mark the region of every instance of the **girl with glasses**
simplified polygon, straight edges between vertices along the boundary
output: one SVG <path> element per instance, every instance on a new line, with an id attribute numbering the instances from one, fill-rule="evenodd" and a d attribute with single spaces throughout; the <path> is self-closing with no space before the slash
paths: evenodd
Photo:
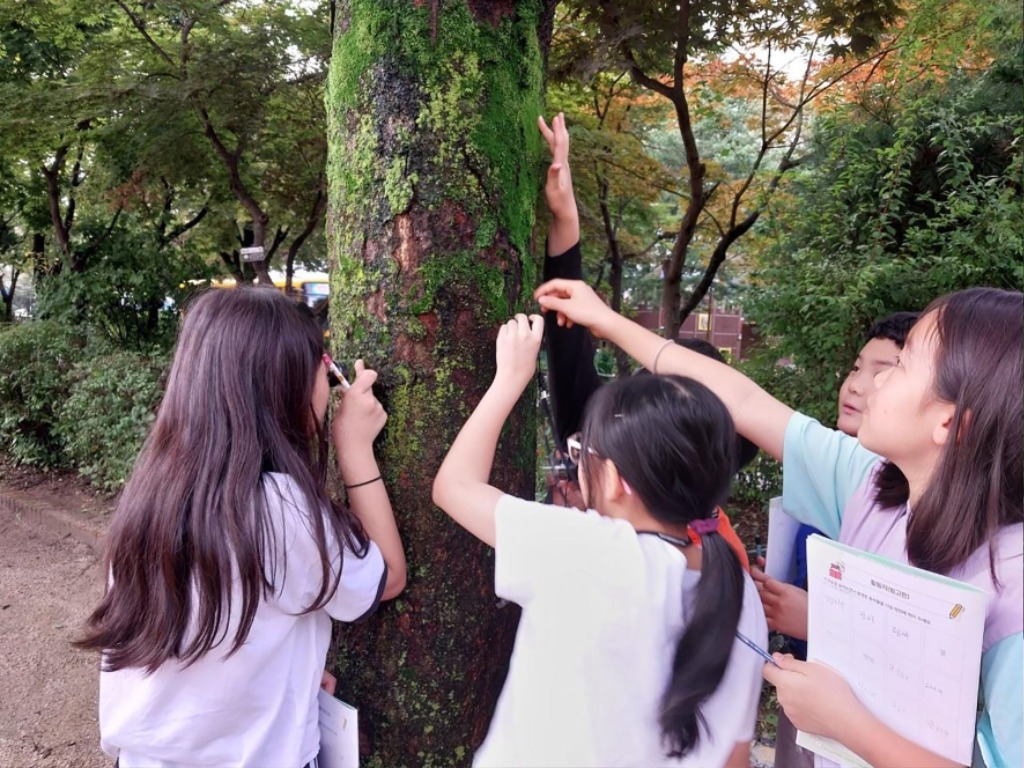
<path id="1" fill-rule="evenodd" d="M 719 534 L 716 508 L 727 496 L 734 466 L 735 432 L 725 406 L 703 384 L 680 377 L 634 377 L 603 386 L 588 402 L 583 431 L 572 447 L 588 512 L 513 498 L 488 483 L 496 445 L 505 420 L 534 374 L 544 321 L 520 315 L 499 329 L 495 380 L 453 444 L 434 481 L 434 502 L 467 530 L 495 549 L 495 592 L 523 609 L 508 677 L 485 740 L 473 759 L 476 766 L 746 766 L 757 714 L 762 659 L 754 650 L 766 646 L 767 628 L 754 585 L 733 550 Z M 688 526 L 702 535 L 703 548 L 690 544 Z"/>
<path id="2" fill-rule="evenodd" d="M 303 766 L 314 760 L 319 750 L 317 698 L 331 635 L 331 619 L 357 622 L 372 613 L 381 599 L 393 599 L 405 586 L 405 560 L 390 504 L 371 446 L 388 418 L 370 390 L 377 375 L 356 362 L 356 377 L 336 411 L 330 429 L 350 507 L 342 507 L 327 494 L 328 436 L 324 423 L 329 399 L 329 361 L 324 354 L 322 331 L 310 313 L 274 289 L 210 290 L 188 305 L 159 412 L 118 503 L 107 540 L 108 589 L 89 619 L 78 647 L 101 652 L 100 701 L 101 746 L 124 768 L 180 765 Z"/>
<path id="3" fill-rule="evenodd" d="M 1024 709 L 1021 680 L 1024 673 L 1024 403 L 1022 347 L 1024 340 L 1024 294 L 985 287 L 964 290 L 935 299 L 914 325 L 895 365 L 875 376 L 875 391 L 866 399 L 857 438 L 827 428 L 784 405 L 739 372 L 663 340 L 608 308 L 585 283 L 554 279 L 535 291 L 543 310 L 557 313 L 558 323 L 583 325 L 658 372 L 692 376 L 713 389 L 729 408 L 739 431 L 784 464 L 783 507 L 794 517 L 851 546 L 973 584 L 990 595 L 983 644 L 974 765 L 997 766 L 1024 765 Z M 954 765 L 893 729 L 858 700 L 843 677 L 825 666 L 778 655 L 778 666 L 765 667 L 764 676 L 777 687 L 779 701 L 796 728 L 837 740 L 873 766 Z M 919 706 L 919 701 L 908 699 L 903 706 Z"/>

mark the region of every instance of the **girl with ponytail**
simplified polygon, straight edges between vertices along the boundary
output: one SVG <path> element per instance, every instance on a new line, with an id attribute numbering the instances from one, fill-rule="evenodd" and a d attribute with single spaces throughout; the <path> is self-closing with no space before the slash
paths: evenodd
<path id="1" fill-rule="evenodd" d="M 1024 766 L 1024 481 L 1024 293 L 983 287 L 958 291 L 932 301 L 912 327 L 895 365 L 875 375 L 875 390 L 866 400 L 856 439 L 826 427 L 783 404 L 739 372 L 659 337 L 609 309 L 587 284 L 578 281 L 552 280 L 538 288 L 534 295 L 560 326 L 582 325 L 618 346 L 652 371 L 690 376 L 711 388 L 727 407 L 740 433 L 783 463 L 783 506 L 789 514 L 848 545 L 974 585 L 987 595 L 973 766 Z M 837 740 L 874 768 L 959 765 L 914 741 L 916 734 L 862 703 L 843 676 L 827 666 L 776 654 L 775 665 L 765 665 L 763 676 L 776 687 L 778 700 L 796 729 Z M 914 693 L 896 702 L 907 708 L 921 705 Z"/>
<path id="2" fill-rule="evenodd" d="M 496 594 L 523 607 L 510 670 L 486 739 L 473 760 L 479 766 L 746 766 L 757 714 L 762 660 L 739 637 L 764 647 L 768 632 L 753 583 L 718 530 L 717 507 L 726 499 L 734 466 L 735 431 L 726 407 L 706 386 L 685 377 L 633 377 L 605 386 L 589 401 L 583 432 L 569 439 L 570 457 L 577 462 L 587 513 L 513 498 L 488 483 L 497 440 L 507 416 L 532 378 L 543 331 L 542 319 L 519 316 L 499 329 L 495 380 L 455 441 L 434 482 L 434 501 L 457 522 L 494 549 Z M 703 538 L 702 548 L 690 545 L 688 526 Z"/>

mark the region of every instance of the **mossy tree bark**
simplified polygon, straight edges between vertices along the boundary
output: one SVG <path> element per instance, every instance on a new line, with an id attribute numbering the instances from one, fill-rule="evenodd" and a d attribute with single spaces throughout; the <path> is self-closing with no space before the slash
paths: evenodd
<path id="1" fill-rule="evenodd" d="M 432 478 L 455 434 L 485 391 L 493 372 L 496 325 L 527 305 L 538 270 L 529 253 L 542 160 L 536 122 L 542 104 L 543 41 L 549 39 L 552 4 L 549 0 L 482 1 L 351 0 L 339 4 L 327 98 L 332 347 L 343 361 L 363 357 L 381 372 L 381 392 L 390 416 L 379 453 L 406 547 L 410 578 L 406 592 L 364 625 L 338 627 L 329 664 L 339 677 L 339 695 L 359 706 L 364 766 L 466 765 L 483 737 L 505 673 L 517 618 L 515 606 L 499 606 L 493 591 L 493 553 L 456 526 L 429 501 Z M 493 476 L 497 486 L 525 496 L 533 493 L 533 407 L 523 402 L 503 434 Z"/>

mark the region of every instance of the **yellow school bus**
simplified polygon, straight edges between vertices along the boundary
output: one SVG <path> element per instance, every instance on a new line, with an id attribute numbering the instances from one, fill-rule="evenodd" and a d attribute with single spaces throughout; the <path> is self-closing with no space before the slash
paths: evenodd
<path id="1" fill-rule="evenodd" d="M 299 270 L 293 274 L 291 295 L 308 306 L 312 307 L 329 296 L 329 283 L 327 273 Z M 237 283 L 233 277 L 209 281 L 213 288 L 234 288 Z M 285 273 L 276 271 L 272 271 L 270 275 L 276 288 L 284 290 L 286 283 Z"/>

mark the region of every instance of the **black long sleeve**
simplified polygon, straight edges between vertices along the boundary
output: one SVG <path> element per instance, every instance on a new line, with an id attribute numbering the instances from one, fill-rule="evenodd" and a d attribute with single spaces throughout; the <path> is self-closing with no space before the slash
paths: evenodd
<path id="1" fill-rule="evenodd" d="M 548 311 L 545 315 L 545 335 L 550 393 L 557 443 L 559 448 L 564 450 L 566 438 L 581 429 L 586 404 L 592 394 L 602 385 L 594 366 L 595 344 L 589 330 L 581 326 L 566 328 L 558 326 L 556 314 Z M 543 271 L 544 281 L 558 278 L 582 280 L 581 246 L 577 243 L 560 256 L 545 256 Z"/>

